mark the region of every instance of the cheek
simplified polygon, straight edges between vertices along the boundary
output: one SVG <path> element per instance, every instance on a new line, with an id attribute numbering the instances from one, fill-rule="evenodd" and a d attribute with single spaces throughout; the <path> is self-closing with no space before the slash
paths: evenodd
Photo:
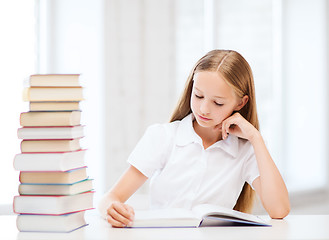
<path id="1" fill-rule="evenodd" d="M 219 108 L 214 108 L 214 111 L 213 112 L 216 117 L 217 121 L 221 122 L 231 115 L 232 111 L 230 111 L 230 108 L 224 107 L 217 107 Z"/>
<path id="2" fill-rule="evenodd" d="M 223 120 L 231 116 L 233 112 L 233 111 L 231 107 L 225 107 L 227 108 L 223 108 L 221 112 L 221 113 Z"/>
<path id="3" fill-rule="evenodd" d="M 195 109 L 199 108 L 198 107 L 198 102 L 195 98 L 191 97 L 190 102 L 191 108 L 194 113 Z"/>

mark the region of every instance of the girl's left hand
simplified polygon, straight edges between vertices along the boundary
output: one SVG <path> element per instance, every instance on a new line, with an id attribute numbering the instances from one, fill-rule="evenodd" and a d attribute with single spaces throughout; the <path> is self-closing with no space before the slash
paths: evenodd
<path id="1" fill-rule="evenodd" d="M 228 134 L 232 134 L 238 137 L 246 139 L 250 141 L 259 133 L 257 129 L 240 114 L 239 112 L 235 113 L 231 116 L 226 119 L 222 122 L 222 136 L 223 140 L 227 138 Z"/>

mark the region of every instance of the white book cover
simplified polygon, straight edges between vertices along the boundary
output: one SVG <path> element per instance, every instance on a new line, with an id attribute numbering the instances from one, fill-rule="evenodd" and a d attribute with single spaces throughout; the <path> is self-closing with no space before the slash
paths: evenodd
<path id="1" fill-rule="evenodd" d="M 85 220 L 85 211 L 81 211 L 79 212 L 60 215 L 40 215 L 22 214 L 18 215 L 16 221 L 17 229 L 22 232 L 61 232 L 66 233 L 71 232 L 82 227 L 86 226 L 87 224 Z"/>
<path id="2" fill-rule="evenodd" d="M 71 169 L 80 168 L 85 166 L 85 150 L 81 150 L 77 151 L 70 152 L 48 153 L 25 153 L 17 154 L 14 159 L 14 166 L 15 170 L 22 171 L 66 171 Z"/>
<path id="3" fill-rule="evenodd" d="M 21 139 L 35 139 L 33 140 L 42 139 L 71 139 L 80 138 L 84 137 L 84 127 L 83 125 L 77 125 L 79 126 L 74 126 L 52 127 L 27 127 L 19 128 L 17 132 L 18 138 Z"/>
<path id="4" fill-rule="evenodd" d="M 93 196 L 94 192 L 87 192 L 87 193 L 65 196 L 50 196 L 38 195 L 40 196 L 25 195 L 15 196 L 13 205 L 15 213 L 26 214 L 33 214 L 54 215 L 58 215 L 76 212 L 91 209 L 93 208 Z"/>

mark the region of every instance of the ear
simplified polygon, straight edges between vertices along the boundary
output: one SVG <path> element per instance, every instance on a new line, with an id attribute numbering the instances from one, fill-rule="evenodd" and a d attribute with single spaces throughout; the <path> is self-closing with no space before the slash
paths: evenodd
<path id="1" fill-rule="evenodd" d="M 243 96 L 240 100 L 240 103 L 235 107 L 234 111 L 238 111 L 240 110 L 245 106 L 249 99 L 248 95 Z"/>

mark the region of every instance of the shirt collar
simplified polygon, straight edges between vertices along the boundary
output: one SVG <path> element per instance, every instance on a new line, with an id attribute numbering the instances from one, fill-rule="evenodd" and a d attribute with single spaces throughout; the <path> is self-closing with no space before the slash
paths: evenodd
<path id="1" fill-rule="evenodd" d="M 179 126 L 177 130 L 176 145 L 181 146 L 185 146 L 191 143 L 199 143 L 202 147 L 202 139 L 198 136 L 194 130 L 193 125 L 194 115 L 191 113 L 181 120 Z"/>
<path id="2" fill-rule="evenodd" d="M 176 145 L 181 146 L 185 146 L 191 143 L 196 143 L 200 144 L 203 148 L 202 139 L 196 133 L 194 130 L 193 126 L 193 122 L 194 118 L 193 114 L 191 113 L 181 120 L 179 126 L 177 130 L 176 141 Z M 233 135 L 229 135 L 227 139 L 219 141 L 215 143 L 207 149 L 216 148 L 220 148 L 229 154 L 234 157 L 237 157 L 238 151 L 239 141 L 238 137 L 237 137 Z"/>
<path id="3" fill-rule="evenodd" d="M 224 140 L 219 141 L 212 145 L 210 148 L 220 148 L 235 158 L 238 156 L 239 144 L 239 138 L 233 135 L 228 135 L 228 138 Z"/>

